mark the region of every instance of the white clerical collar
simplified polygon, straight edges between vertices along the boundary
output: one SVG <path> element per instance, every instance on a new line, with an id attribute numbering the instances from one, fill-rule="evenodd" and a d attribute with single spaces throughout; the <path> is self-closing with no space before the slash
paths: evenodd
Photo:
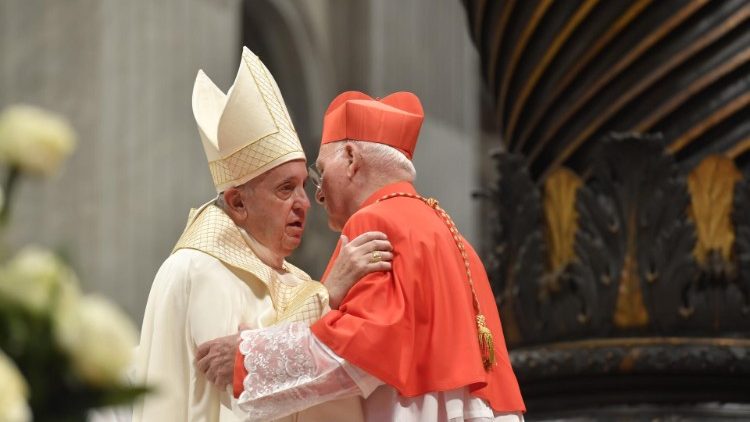
<path id="1" fill-rule="evenodd" d="M 276 254 L 271 250 L 252 237 L 247 231 L 242 228 L 238 227 L 244 239 L 248 245 L 262 262 L 278 271 L 282 270 L 285 271 L 287 270 L 284 265 L 284 257 Z"/>

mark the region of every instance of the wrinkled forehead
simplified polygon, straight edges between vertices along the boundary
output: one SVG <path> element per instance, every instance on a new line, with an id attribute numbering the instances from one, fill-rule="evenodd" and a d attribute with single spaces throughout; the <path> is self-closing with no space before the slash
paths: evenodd
<path id="1" fill-rule="evenodd" d="M 303 179 L 307 177 L 307 169 L 305 160 L 298 159 L 286 162 L 274 167 L 263 173 L 254 179 L 252 180 L 257 180 L 257 183 L 261 183 L 265 181 L 275 182 L 281 180 L 296 178 L 301 178 Z"/>

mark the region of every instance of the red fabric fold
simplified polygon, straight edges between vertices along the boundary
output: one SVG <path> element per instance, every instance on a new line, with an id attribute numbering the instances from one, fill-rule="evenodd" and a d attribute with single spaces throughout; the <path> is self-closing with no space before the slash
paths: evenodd
<path id="1" fill-rule="evenodd" d="M 244 357 L 240 351 L 238 346 L 235 354 L 235 358 L 233 376 L 233 393 L 234 397 L 238 399 L 241 394 L 244 390 L 244 380 L 248 374 L 248 373 L 244 365 Z"/>

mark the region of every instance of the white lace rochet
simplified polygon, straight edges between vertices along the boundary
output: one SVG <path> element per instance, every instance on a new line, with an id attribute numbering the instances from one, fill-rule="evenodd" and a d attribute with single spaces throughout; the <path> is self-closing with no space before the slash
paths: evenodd
<path id="1" fill-rule="evenodd" d="M 247 414 L 250 421 L 262 421 L 279 418 L 289 415 L 323 402 L 356 395 L 361 393 L 357 385 L 332 355 L 315 340 L 305 323 L 292 323 L 259 330 L 245 330 L 241 334 L 240 352 L 245 356 L 244 363 L 248 374 L 243 382 L 244 392 L 240 395 L 238 404 Z"/>

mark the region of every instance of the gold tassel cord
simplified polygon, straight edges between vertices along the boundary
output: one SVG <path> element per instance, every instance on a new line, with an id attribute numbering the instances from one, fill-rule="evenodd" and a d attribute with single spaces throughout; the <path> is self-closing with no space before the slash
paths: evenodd
<path id="1" fill-rule="evenodd" d="M 494 342 L 492 334 L 488 327 L 486 325 L 484 315 L 480 314 L 476 316 L 478 335 L 479 344 L 482 355 L 483 363 L 485 370 L 489 371 L 492 366 L 496 363 L 496 359 L 494 347 Z"/>
<path id="2" fill-rule="evenodd" d="M 462 257 L 465 267 L 469 286 L 471 290 L 474 308 L 476 313 L 476 317 L 478 340 L 483 366 L 486 371 L 490 371 L 496 362 L 496 358 L 493 338 L 491 330 L 486 325 L 486 321 L 484 316 L 481 312 L 479 303 L 473 283 L 468 257 L 463 243 L 460 238 L 458 230 L 450 216 L 440 207 L 438 201 L 433 198 L 425 198 L 419 195 L 401 192 L 387 195 L 380 198 L 377 202 L 396 197 L 407 197 L 420 200 L 430 207 L 434 209 L 443 220 L 451 233 L 455 243 Z"/>

